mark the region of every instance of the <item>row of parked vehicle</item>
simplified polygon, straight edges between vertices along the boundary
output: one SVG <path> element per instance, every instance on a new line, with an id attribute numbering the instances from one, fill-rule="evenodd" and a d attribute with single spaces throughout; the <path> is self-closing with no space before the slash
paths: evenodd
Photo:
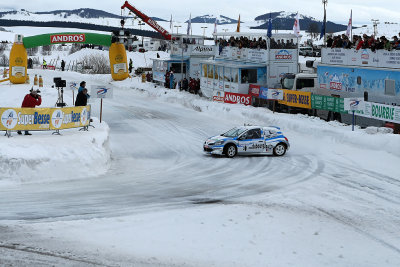
<path id="1" fill-rule="evenodd" d="M 307 57 L 307 56 L 312 57 L 321 57 L 321 49 L 310 47 L 300 47 L 299 50 L 299 55 L 301 55 Z"/>

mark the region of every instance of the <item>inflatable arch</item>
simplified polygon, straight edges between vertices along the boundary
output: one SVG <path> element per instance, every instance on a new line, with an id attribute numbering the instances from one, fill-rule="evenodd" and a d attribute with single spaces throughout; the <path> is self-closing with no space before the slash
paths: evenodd
<path id="1" fill-rule="evenodd" d="M 109 47 L 109 57 L 111 69 L 111 74 L 114 81 L 122 81 L 129 77 L 126 52 L 124 44 L 118 43 L 112 43 L 112 39 L 111 35 L 98 34 L 94 33 L 54 33 L 50 34 L 45 34 L 28 37 L 24 37 L 21 35 L 16 35 L 15 41 L 12 47 L 9 60 L 10 64 L 9 66 L 10 72 L 9 77 L 11 83 L 16 84 L 24 84 L 27 73 L 27 53 L 26 49 L 40 46 L 44 46 L 54 44 L 77 43 L 86 44 L 91 44 L 105 46 Z"/>

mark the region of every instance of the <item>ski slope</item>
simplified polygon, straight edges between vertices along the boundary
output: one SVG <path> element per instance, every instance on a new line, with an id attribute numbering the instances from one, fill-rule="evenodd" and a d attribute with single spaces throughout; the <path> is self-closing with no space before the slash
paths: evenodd
<path id="1" fill-rule="evenodd" d="M 370 134 L 360 128 L 352 132 L 351 127 L 335 122 L 328 123 L 317 118 L 299 115 L 273 113 L 267 109 L 215 103 L 191 94 L 140 83 L 139 78 L 114 83 L 109 75 L 83 75 L 78 73 L 43 70 L 30 70 L 31 81 L 35 73 L 44 76 L 43 106 L 54 106 L 57 94 L 51 83 L 53 77 L 62 77 L 68 81 L 86 81 L 88 86 L 96 84 L 108 84 L 114 87 L 114 99 L 104 99 L 103 110 L 104 125 L 95 120 L 95 128 L 86 133 L 70 130 L 61 136 L 54 136 L 49 133 L 36 133 L 32 136 L 15 136 L 10 139 L 0 138 L 2 170 L 0 179 L 0 265 L 35 266 L 61 265 L 78 266 L 349 266 L 400 266 L 400 227 L 398 220 L 400 213 L 400 180 L 398 172 L 400 153 L 400 136 L 380 133 Z M 244 123 L 280 126 L 291 143 L 291 150 L 283 157 L 238 157 L 231 159 L 203 155 L 202 144 L 208 137 Z M 0 87 L 1 105 L 18 106 L 28 89 L 25 85 L 11 85 L 2 83 Z M 28 160 L 31 154 L 40 156 L 46 153 L 53 154 L 45 162 L 36 163 L 64 167 L 35 169 Z M 13 159 L 28 163 L 18 172 L 3 162 Z M 88 140 L 99 138 L 108 142 L 106 146 L 87 146 Z M 99 116 L 99 101 L 92 100 L 93 116 Z M 68 105 L 72 104 L 72 92 L 66 89 L 65 96 Z M 69 165 L 74 156 L 82 165 Z M 62 151 L 50 150 L 57 144 L 61 144 Z M 34 145 L 39 139 L 42 145 L 40 150 Z M 13 151 L 24 151 L 14 156 Z"/>

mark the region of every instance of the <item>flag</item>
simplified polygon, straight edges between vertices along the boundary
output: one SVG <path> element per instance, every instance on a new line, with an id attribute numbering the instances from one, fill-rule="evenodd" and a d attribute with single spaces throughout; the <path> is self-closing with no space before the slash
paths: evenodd
<path id="1" fill-rule="evenodd" d="M 294 35 L 295 33 L 296 37 L 299 37 L 300 33 L 299 15 L 298 12 L 293 26 Z"/>
<path id="2" fill-rule="evenodd" d="M 326 30 L 326 11 L 324 11 L 324 19 L 322 23 L 320 38 L 321 39 L 325 36 Z"/>
<path id="3" fill-rule="evenodd" d="M 351 14 L 348 25 L 347 29 L 346 34 L 348 37 L 352 37 L 349 35 L 351 35 L 352 25 L 352 11 L 351 9 Z"/>
<path id="4" fill-rule="evenodd" d="M 272 25 L 271 12 L 270 15 L 268 22 L 268 28 L 267 37 L 271 38 L 272 36 Z"/>
<path id="5" fill-rule="evenodd" d="M 214 24 L 214 34 L 218 33 L 217 32 L 217 22 L 218 24 L 217 17 Z"/>
<path id="6" fill-rule="evenodd" d="M 172 15 L 171 13 L 170 24 L 170 29 L 173 30 L 173 24 L 172 19 Z"/>
<path id="7" fill-rule="evenodd" d="M 237 23 L 237 28 L 236 32 L 240 32 L 240 16 L 239 14 L 238 25 Z"/>

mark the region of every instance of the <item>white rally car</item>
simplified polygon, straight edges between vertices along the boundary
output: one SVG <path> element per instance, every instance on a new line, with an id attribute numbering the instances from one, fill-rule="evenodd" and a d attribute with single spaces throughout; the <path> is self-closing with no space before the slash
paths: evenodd
<path id="1" fill-rule="evenodd" d="M 206 153 L 214 155 L 225 155 L 230 158 L 234 157 L 238 154 L 246 155 L 251 154 L 259 154 L 268 155 L 283 156 L 290 147 L 288 139 L 284 136 L 279 127 L 269 126 L 271 127 L 249 126 L 239 126 L 241 127 L 236 127 L 223 134 L 217 136 L 211 137 L 204 142 L 203 148 Z"/>

